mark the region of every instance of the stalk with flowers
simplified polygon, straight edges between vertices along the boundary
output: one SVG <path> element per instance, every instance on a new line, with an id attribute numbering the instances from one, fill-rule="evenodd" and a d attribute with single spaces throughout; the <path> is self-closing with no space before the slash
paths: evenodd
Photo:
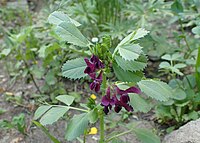
<path id="1" fill-rule="evenodd" d="M 71 18 L 66 14 L 57 10 L 51 14 L 48 19 L 49 23 L 53 24 L 56 33 L 60 38 L 60 40 L 69 43 L 76 49 L 76 47 L 82 47 L 81 52 L 89 57 L 81 57 L 69 60 L 63 65 L 62 70 L 63 76 L 73 80 L 76 80 L 82 78 L 89 80 L 90 84 L 89 85 L 91 92 L 96 92 L 92 96 L 88 97 L 88 103 L 85 104 L 81 103 L 79 107 L 73 107 L 72 104 L 75 98 L 73 96 L 65 95 L 60 95 L 55 98 L 65 105 L 51 105 L 47 103 L 38 108 L 35 113 L 35 119 L 40 121 L 35 124 L 40 124 L 42 126 L 53 123 L 63 116 L 68 110 L 76 110 L 82 113 L 73 116 L 69 122 L 67 122 L 67 128 L 65 136 L 67 140 L 71 141 L 72 140 L 77 139 L 81 142 L 86 142 L 87 135 L 97 133 L 97 131 L 94 127 L 89 130 L 89 124 L 92 125 L 99 123 L 100 136 L 99 143 L 107 143 L 118 137 L 131 132 L 135 132 L 141 140 L 146 143 L 155 143 L 160 142 L 158 137 L 149 131 L 139 130 L 131 126 L 129 126 L 127 131 L 115 135 L 110 137 L 105 137 L 104 119 L 114 110 L 117 114 L 122 110 L 129 112 L 137 111 L 148 112 L 151 108 L 148 101 L 151 99 L 162 101 L 167 101 L 170 97 L 172 95 L 170 87 L 165 83 L 158 80 L 146 79 L 142 71 L 147 66 L 147 58 L 142 50 L 142 47 L 138 44 L 138 40 L 149 33 L 146 29 L 140 28 L 132 32 L 127 36 L 115 47 L 112 46 L 110 37 L 104 37 L 97 43 L 93 43 L 83 36 L 81 32 L 78 29 L 79 23 Z M 79 139 L 81 135 L 83 135 L 83 139 Z M 96 95 L 100 101 L 96 100 Z M 146 134 L 145 136 L 141 136 L 141 134 Z"/>

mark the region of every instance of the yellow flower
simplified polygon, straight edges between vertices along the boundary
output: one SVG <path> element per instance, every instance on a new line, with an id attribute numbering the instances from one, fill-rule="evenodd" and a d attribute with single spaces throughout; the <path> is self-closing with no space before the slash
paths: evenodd
<path id="1" fill-rule="evenodd" d="M 89 134 L 92 135 L 98 134 L 97 133 L 98 131 L 96 127 L 92 127 L 90 130 Z"/>
<path id="2" fill-rule="evenodd" d="M 15 95 L 11 92 L 5 92 L 5 94 L 9 96 L 12 96 Z"/>
<path id="3" fill-rule="evenodd" d="M 34 64 L 38 64 L 38 61 L 34 61 Z"/>
<path id="4" fill-rule="evenodd" d="M 94 100 L 97 98 L 95 94 L 92 94 L 90 97 Z"/>

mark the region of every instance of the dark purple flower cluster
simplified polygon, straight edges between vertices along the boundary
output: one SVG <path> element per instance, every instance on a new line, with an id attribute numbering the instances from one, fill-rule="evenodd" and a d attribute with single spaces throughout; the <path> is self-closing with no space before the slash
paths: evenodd
<path id="1" fill-rule="evenodd" d="M 95 92 L 99 92 L 102 81 L 102 76 L 103 72 L 101 70 L 98 76 L 96 74 L 97 71 L 105 67 L 104 66 L 104 65 L 97 56 L 93 55 L 92 56 L 90 59 L 86 58 L 84 59 L 87 65 L 86 70 L 85 68 L 84 73 L 88 74 L 93 81 L 90 85 L 90 89 L 93 90 L 95 90 Z"/>
<path id="2" fill-rule="evenodd" d="M 111 98 L 111 95 L 110 90 L 111 90 L 109 86 L 107 89 L 106 95 L 102 97 L 101 105 L 104 106 L 104 110 L 105 114 L 108 114 L 109 110 L 113 109 L 112 108 L 113 105 L 114 107 L 114 111 L 118 113 L 122 108 L 123 106 L 128 112 L 133 111 L 133 107 L 129 104 L 130 100 L 128 93 L 135 93 L 139 94 L 141 93 L 140 89 L 139 89 L 135 87 L 131 87 L 125 90 L 123 90 L 119 89 L 116 85 L 114 89 L 114 93 Z"/>

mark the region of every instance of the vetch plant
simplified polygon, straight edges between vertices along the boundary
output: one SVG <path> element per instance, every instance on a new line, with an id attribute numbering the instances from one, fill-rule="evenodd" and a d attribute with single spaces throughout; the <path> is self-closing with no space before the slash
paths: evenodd
<path id="1" fill-rule="evenodd" d="M 62 70 L 63 76 L 73 80 L 82 79 L 80 78 L 88 79 L 90 82 L 89 86 L 92 91 L 96 92 L 96 95 L 92 94 L 88 99 L 87 104 L 80 103 L 79 107 L 72 106 L 75 98 L 68 95 L 60 95 L 55 98 L 65 105 L 52 105 L 47 103 L 41 106 L 36 110 L 34 119 L 39 121 L 39 123 L 35 121 L 36 125 L 44 127 L 44 125 L 51 124 L 55 122 L 70 110 L 76 110 L 82 113 L 74 115 L 67 123 L 67 128 L 65 138 L 70 141 L 76 139 L 82 142 L 86 142 L 87 135 L 92 133 L 94 130 L 89 131 L 89 125 L 95 125 L 98 121 L 99 125 L 100 143 L 107 143 L 123 135 L 131 132 L 135 133 L 140 140 L 145 143 L 158 143 L 160 142 L 159 138 L 149 131 L 142 129 L 138 129 L 133 126 L 128 126 L 126 131 L 112 136 L 106 137 L 105 124 L 104 120 L 110 113 L 113 109 L 117 114 L 122 110 L 129 112 L 135 111 L 148 112 L 151 108 L 149 101 L 151 99 L 162 101 L 167 101 L 172 95 L 171 89 L 165 82 L 149 79 L 145 79 L 143 71 L 147 64 L 147 58 L 144 53 L 141 46 L 136 42 L 141 38 L 147 35 L 149 32 L 142 28 L 140 28 L 132 32 L 127 36 L 114 48 L 112 46 L 110 38 L 105 37 L 99 42 L 94 44 L 84 37 L 77 27 L 81 24 L 72 19 L 66 14 L 62 12 L 56 11 L 51 14 L 48 19 L 50 23 L 54 24 L 55 31 L 62 41 L 72 44 L 75 47 L 83 48 L 83 51 L 88 54 L 88 57 L 81 57 L 69 60 L 63 65 Z M 111 53 L 111 46 L 115 50 Z M 83 140 L 79 139 L 82 134 L 83 136 Z M 142 95 L 142 94 L 146 95 L 145 99 Z M 97 101 L 100 97 L 101 101 Z"/>

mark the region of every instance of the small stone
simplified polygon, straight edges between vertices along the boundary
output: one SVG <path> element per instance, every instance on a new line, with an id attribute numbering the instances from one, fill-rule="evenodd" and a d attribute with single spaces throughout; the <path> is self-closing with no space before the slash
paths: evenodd
<path id="1" fill-rule="evenodd" d="M 163 139 L 163 143 L 200 143 L 200 119 L 199 119 L 195 121 L 192 121 L 181 127 L 177 130 L 176 130 L 165 136 L 164 141 Z"/>

